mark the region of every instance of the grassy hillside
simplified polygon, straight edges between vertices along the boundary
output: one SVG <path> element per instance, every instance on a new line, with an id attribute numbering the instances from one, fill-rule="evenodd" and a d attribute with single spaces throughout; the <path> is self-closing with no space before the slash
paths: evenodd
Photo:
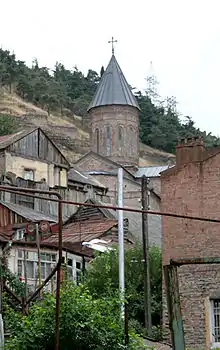
<path id="1" fill-rule="evenodd" d="M 41 126 L 57 144 L 71 163 L 73 163 L 84 154 L 89 151 L 90 140 L 89 131 L 83 126 L 82 117 L 76 116 L 61 116 L 57 113 L 48 116 L 47 112 L 30 103 L 26 102 L 16 95 L 7 91 L 7 89 L 0 89 L 0 114 L 13 115 L 16 119 L 17 124 L 19 129 L 29 126 Z M 166 164 L 170 158 L 174 159 L 173 155 L 150 147 L 140 143 L 140 166 L 162 164 Z"/>

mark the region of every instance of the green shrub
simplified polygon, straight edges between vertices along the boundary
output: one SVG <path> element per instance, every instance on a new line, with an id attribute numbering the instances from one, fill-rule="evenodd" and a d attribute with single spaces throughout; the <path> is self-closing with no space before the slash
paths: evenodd
<path id="1" fill-rule="evenodd" d="M 117 298 L 104 298 L 94 299 L 82 285 L 76 287 L 69 281 L 61 291 L 60 330 L 60 347 L 64 350 L 88 350 L 86 349 L 99 350 L 144 349 L 138 336 L 132 331 L 130 334 L 130 342 L 129 347 L 125 347 L 124 342 L 124 328 L 120 318 L 120 311 L 119 302 Z M 6 312 L 6 323 L 11 332 L 11 336 L 6 345 L 7 350 L 33 350 L 37 349 L 48 350 L 53 350 L 55 343 L 55 307 L 56 301 L 54 296 L 47 294 L 41 302 L 36 302 L 30 309 L 28 316 L 20 316 L 11 309 L 9 307 Z"/>

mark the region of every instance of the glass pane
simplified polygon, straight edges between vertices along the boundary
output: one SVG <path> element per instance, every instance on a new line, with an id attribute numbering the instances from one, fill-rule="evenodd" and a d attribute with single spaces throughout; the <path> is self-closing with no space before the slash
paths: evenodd
<path id="1" fill-rule="evenodd" d="M 56 255 L 54 254 L 52 254 L 52 261 L 56 261 Z"/>
<path id="2" fill-rule="evenodd" d="M 34 263 L 32 261 L 28 261 L 26 262 L 27 274 L 27 278 L 34 278 Z"/>
<path id="3" fill-rule="evenodd" d="M 68 259 L 68 266 L 72 266 L 73 264 L 73 263 L 72 259 Z"/>
<path id="4" fill-rule="evenodd" d="M 68 278 L 71 279 L 73 278 L 73 274 L 72 267 L 68 266 L 67 265 L 67 270 Z"/>
<path id="5" fill-rule="evenodd" d="M 23 257 L 23 251 L 19 250 L 18 251 L 18 257 L 21 258 Z"/>
<path id="6" fill-rule="evenodd" d="M 44 279 L 45 279 L 45 263 L 43 262 L 41 262 L 41 278 Z"/>
<path id="7" fill-rule="evenodd" d="M 76 267 L 77 269 L 81 269 L 81 263 L 80 262 L 76 262 Z"/>
<path id="8" fill-rule="evenodd" d="M 76 271 L 76 280 L 77 284 L 80 282 L 81 278 L 81 271 Z"/>
<path id="9" fill-rule="evenodd" d="M 47 278 L 51 272 L 51 264 L 47 263 L 46 264 L 46 274 L 45 278 Z"/>
<path id="10" fill-rule="evenodd" d="M 24 179 L 27 180 L 32 180 L 33 182 L 34 178 L 34 171 L 32 170 L 24 170 Z"/>
<path id="11" fill-rule="evenodd" d="M 215 342 L 220 342 L 220 300 L 218 299 L 217 299 L 213 301 L 213 308 L 214 324 L 214 334 Z"/>
<path id="12" fill-rule="evenodd" d="M 46 261 L 51 261 L 51 254 L 47 253 L 46 254 Z"/>
<path id="13" fill-rule="evenodd" d="M 44 253 L 42 253 L 40 254 L 41 260 L 45 261 L 46 259 L 46 254 Z"/>
<path id="14" fill-rule="evenodd" d="M 20 260 L 18 260 L 18 275 L 21 276 L 22 276 L 22 261 Z"/>

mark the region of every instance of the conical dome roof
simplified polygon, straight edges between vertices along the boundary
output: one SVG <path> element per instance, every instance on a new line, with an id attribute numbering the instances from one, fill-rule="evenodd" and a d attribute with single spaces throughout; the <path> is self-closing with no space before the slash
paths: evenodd
<path id="1" fill-rule="evenodd" d="M 96 92 L 91 103 L 90 104 L 87 111 L 91 110 L 93 108 L 101 106 L 114 105 L 127 105 L 135 107 L 140 110 L 140 108 L 135 97 L 132 92 L 128 84 L 118 63 L 113 53 L 109 63 L 105 71 L 99 84 Z"/>

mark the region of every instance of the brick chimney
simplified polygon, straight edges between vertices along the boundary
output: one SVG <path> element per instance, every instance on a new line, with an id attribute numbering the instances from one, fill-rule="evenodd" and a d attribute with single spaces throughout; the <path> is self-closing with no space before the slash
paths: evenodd
<path id="1" fill-rule="evenodd" d="M 197 137 L 192 137 L 183 139 L 177 144 L 176 149 L 176 166 L 179 167 L 182 165 L 194 162 L 200 162 L 203 160 L 203 156 L 205 149 L 203 140 L 202 140 L 201 136 Z"/>

